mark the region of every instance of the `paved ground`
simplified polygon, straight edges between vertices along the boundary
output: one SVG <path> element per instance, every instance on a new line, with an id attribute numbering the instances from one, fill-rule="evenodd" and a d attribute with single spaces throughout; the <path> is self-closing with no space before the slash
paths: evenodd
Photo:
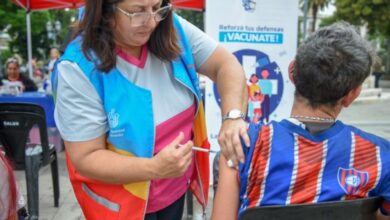
<path id="1" fill-rule="evenodd" d="M 40 172 L 40 183 L 39 194 L 40 200 L 39 204 L 40 210 L 40 219 L 45 220 L 73 220 L 84 219 L 84 218 L 74 196 L 69 180 L 64 160 L 64 153 L 60 151 L 59 156 L 60 190 L 60 208 L 54 208 L 50 169 L 48 167 L 42 168 Z M 339 118 L 346 123 L 349 123 L 368 131 L 386 138 L 390 141 L 390 99 L 356 103 L 343 111 Z M 26 189 L 24 173 L 23 171 L 17 171 L 16 174 L 18 181 L 25 196 L 26 194 Z M 192 219 L 202 219 L 201 209 L 198 205 L 194 205 L 194 215 Z M 212 198 L 210 197 L 207 212 L 207 219 L 210 219 L 210 211 L 212 207 Z M 383 91 L 390 95 L 390 90 L 388 89 Z M 210 195 L 214 194 L 213 193 L 212 189 L 210 189 Z M 187 215 L 182 218 L 187 220 Z"/>

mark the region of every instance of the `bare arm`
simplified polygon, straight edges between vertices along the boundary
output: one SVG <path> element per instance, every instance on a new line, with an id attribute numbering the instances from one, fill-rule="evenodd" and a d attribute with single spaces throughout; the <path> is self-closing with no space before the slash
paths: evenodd
<path id="1" fill-rule="evenodd" d="M 220 167 L 219 172 L 219 178 L 216 195 L 214 202 L 211 219 L 214 220 L 233 220 L 237 219 L 238 210 L 239 206 L 239 184 L 237 178 L 238 173 L 236 169 L 229 168 L 226 164 L 226 160 L 223 155 L 221 155 L 219 165 Z"/>
<path id="2" fill-rule="evenodd" d="M 184 137 L 181 132 L 169 145 L 152 158 L 142 158 L 125 156 L 106 149 L 105 135 L 92 140 L 79 142 L 65 142 L 65 146 L 69 157 L 75 168 L 81 175 L 104 182 L 109 183 L 121 184 L 162 178 L 175 177 L 182 175 L 186 171 L 192 160 L 192 142 L 190 141 L 180 147 L 177 147 Z"/>
<path id="3" fill-rule="evenodd" d="M 221 46 L 218 46 L 208 60 L 200 67 L 199 72 L 207 76 L 217 84 L 218 89 L 221 99 L 221 107 L 222 115 L 233 109 L 238 109 L 245 113 L 247 104 L 247 95 L 245 74 L 240 64 L 233 55 Z M 244 161 L 244 157 L 240 141 L 240 136 L 242 137 L 248 147 L 249 145 L 249 138 L 247 134 L 246 121 L 238 119 L 239 120 L 225 120 L 222 124 L 220 131 L 218 140 L 223 154 L 226 158 L 234 160 L 233 161 L 235 165 L 239 159 L 242 163 Z"/>

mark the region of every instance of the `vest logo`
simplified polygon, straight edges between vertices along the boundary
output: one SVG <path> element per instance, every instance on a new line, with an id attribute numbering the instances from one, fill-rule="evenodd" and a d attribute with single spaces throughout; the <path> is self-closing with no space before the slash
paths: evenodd
<path id="1" fill-rule="evenodd" d="M 338 171 L 338 182 L 340 186 L 345 192 L 346 194 L 350 195 L 354 195 L 358 193 L 363 187 L 367 185 L 369 179 L 369 175 L 368 172 L 364 172 L 357 170 L 353 168 L 345 169 L 347 168 L 342 168 L 340 167 Z"/>
<path id="2" fill-rule="evenodd" d="M 242 6 L 243 6 L 245 11 L 251 12 L 255 11 L 256 7 L 256 0 L 242 0 Z"/>
<path id="3" fill-rule="evenodd" d="M 111 110 L 108 114 L 107 116 L 108 118 L 109 125 L 111 129 L 115 128 L 119 123 L 119 119 L 120 115 L 117 113 L 116 113 L 115 109 L 111 109 Z"/>

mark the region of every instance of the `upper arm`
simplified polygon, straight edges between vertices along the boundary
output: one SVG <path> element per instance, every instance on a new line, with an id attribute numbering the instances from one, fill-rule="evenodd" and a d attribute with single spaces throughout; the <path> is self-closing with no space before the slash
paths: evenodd
<path id="1" fill-rule="evenodd" d="M 233 220 L 237 218 L 238 211 L 239 205 L 239 192 L 238 173 L 236 169 L 229 168 L 226 163 L 225 157 L 221 154 L 219 165 L 219 179 L 218 183 L 216 196 L 214 200 L 212 215 L 212 219 L 216 220 L 221 219 L 227 220 L 231 219 Z"/>
<path id="2" fill-rule="evenodd" d="M 63 139 L 67 141 L 77 142 L 78 141 L 86 141 L 94 139 L 106 133 L 108 129 L 107 119 L 102 102 L 94 87 L 89 80 L 77 65 L 68 61 L 64 61 L 58 64 L 58 85 L 55 112 L 54 114 L 57 127 L 60 132 Z"/>
<path id="3" fill-rule="evenodd" d="M 228 51 L 223 47 L 219 45 L 216 48 L 210 56 L 206 61 L 198 70 L 198 72 L 203 74 L 207 76 L 214 81 L 216 81 L 218 72 L 222 67 L 226 67 L 229 68 L 228 66 L 235 63 L 235 62 L 239 63 L 238 62 L 234 56 Z"/>

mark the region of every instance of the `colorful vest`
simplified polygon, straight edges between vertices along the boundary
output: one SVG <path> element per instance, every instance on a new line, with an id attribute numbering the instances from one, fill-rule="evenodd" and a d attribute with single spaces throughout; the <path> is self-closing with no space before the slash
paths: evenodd
<path id="1" fill-rule="evenodd" d="M 96 90 L 102 101 L 109 123 L 109 130 L 107 134 L 107 148 L 120 154 L 132 157 L 152 158 L 155 138 L 152 104 L 152 97 L 150 91 L 139 87 L 129 81 L 114 67 L 108 74 L 97 70 L 95 63 L 86 59 L 81 48 L 81 38 L 79 37 L 70 43 L 61 59 L 77 63 Z M 67 162 L 70 178 L 76 195 L 86 219 L 120 219 L 139 220 L 144 218 L 148 196 L 150 181 L 138 182 L 121 185 L 116 185 L 104 183 L 81 176 L 67 157 Z M 182 52 L 180 56 L 171 62 L 174 77 L 195 95 L 197 103 L 197 110 L 195 116 L 193 130 L 193 141 L 195 146 L 201 146 L 205 148 L 210 148 L 207 138 L 203 106 L 191 48 L 180 24 L 175 14 L 174 21 Z M 190 187 L 198 200 L 205 209 L 207 204 L 209 180 L 209 155 L 199 152 L 195 152 L 195 169 L 191 181 Z M 57 84 L 55 70 L 52 78 L 54 94 Z"/>
<path id="2" fill-rule="evenodd" d="M 284 205 L 310 203 L 316 203 L 328 201 L 347 200 L 375 196 L 382 196 L 385 201 L 382 205 L 381 209 L 383 213 L 390 214 L 390 143 L 386 140 L 360 130 L 354 127 L 346 125 L 338 121 L 330 128 L 317 135 L 313 135 L 299 126 L 287 120 L 279 122 L 272 122 L 267 125 L 251 125 L 248 132 L 251 139 L 251 147 L 246 149 L 246 162 L 240 166 L 240 213 L 249 208 L 259 206 Z"/>

